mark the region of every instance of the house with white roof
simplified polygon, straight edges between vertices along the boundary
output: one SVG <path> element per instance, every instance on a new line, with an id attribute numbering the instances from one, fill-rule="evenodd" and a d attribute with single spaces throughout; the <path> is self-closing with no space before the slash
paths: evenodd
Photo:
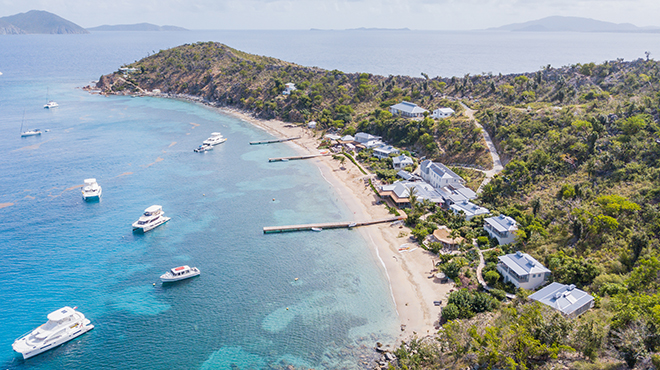
<path id="1" fill-rule="evenodd" d="M 514 242 L 516 233 L 518 229 L 516 221 L 513 218 L 503 215 L 492 217 L 484 219 L 484 229 L 487 231 L 491 238 L 496 238 L 500 245 L 510 244 L 510 243 Z"/>
<path id="2" fill-rule="evenodd" d="M 451 185 L 440 188 L 439 191 L 442 195 L 445 201 L 445 205 L 448 207 L 454 204 L 472 200 L 477 198 L 477 194 L 472 190 L 464 186 L 459 184 L 460 185 Z"/>
<path id="3" fill-rule="evenodd" d="M 416 104 L 405 101 L 401 101 L 403 102 L 390 106 L 389 111 L 394 115 L 410 118 L 423 118 L 425 112 L 429 112 L 425 109 L 420 107 Z"/>
<path id="4" fill-rule="evenodd" d="M 505 282 L 510 282 L 517 287 L 529 290 L 533 290 L 545 283 L 551 274 L 551 271 L 545 267 L 535 259 L 528 254 L 518 251 L 518 252 L 498 257 L 497 271 L 503 276 Z"/>
<path id="5" fill-rule="evenodd" d="M 362 132 L 355 133 L 354 140 L 359 143 L 364 144 L 370 141 L 380 141 L 381 137 Z"/>
<path id="6" fill-rule="evenodd" d="M 346 142 L 351 142 L 356 141 L 355 137 L 354 137 L 350 135 L 346 135 L 342 137 L 341 136 L 341 141 Z"/>
<path id="7" fill-rule="evenodd" d="M 568 318 L 575 318 L 594 306 L 594 297 L 572 285 L 567 285 L 555 282 L 532 294 L 527 298 L 547 305 L 560 312 Z"/>
<path id="8" fill-rule="evenodd" d="M 380 159 L 386 158 L 390 157 L 391 154 L 399 154 L 400 150 L 390 145 L 381 145 L 383 146 L 375 147 L 373 151 L 373 156 L 374 156 Z"/>
<path id="9" fill-rule="evenodd" d="M 432 114 L 432 118 L 437 119 L 441 119 L 446 118 L 454 114 L 455 112 L 452 108 L 444 107 L 442 108 L 438 108 L 434 110 Z"/>
<path id="10" fill-rule="evenodd" d="M 420 165 L 421 177 L 427 182 L 436 188 L 442 188 L 446 186 L 452 185 L 452 186 L 465 184 L 465 180 L 441 163 L 433 162 L 429 160 L 425 160 Z"/>
<path id="11" fill-rule="evenodd" d="M 292 92 L 296 90 L 296 87 L 294 83 L 286 83 L 285 86 L 285 90 L 281 93 L 284 95 L 290 95 L 291 93 Z"/>
<path id="12" fill-rule="evenodd" d="M 448 208 L 456 214 L 463 214 L 466 220 L 469 220 L 476 216 L 490 214 L 489 210 L 483 207 L 477 205 L 468 201 L 464 201 L 462 202 L 453 204 Z"/>
<path id="13" fill-rule="evenodd" d="M 418 181 L 398 181 L 392 184 L 380 186 L 378 193 L 382 197 L 391 199 L 393 203 L 400 207 L 406 207 L 410 206 L 410 196 L 411 190 L 414 192 L 415 196 L 418 201 L 428 200 L 436 204 L 442 202 L 442 197 L 433 187 L 426 183 Z"/>
<path id="14" fill-rule="evenodd" d="M 403 154 L 393 158 L 393 168 L 399 170 L 409 166 L 413 166 L 415 164 L 414 163 L 413 159 Z"/>

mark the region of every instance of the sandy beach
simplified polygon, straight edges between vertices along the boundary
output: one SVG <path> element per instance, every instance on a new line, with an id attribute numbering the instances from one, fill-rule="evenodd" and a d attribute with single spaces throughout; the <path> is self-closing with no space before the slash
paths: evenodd
<path id="1" fill-rule="evenodd" d="M 392 296 L 401 325 L 401 331 L 397 342 L 416 336 L 421 337 L 436 333 L 441 309 L 446 303 L 448 293 L 453 287 L 453 283 L 442 284 L 433 275 L 434 255 L 409 241 L 410 231 L 406 226 L 392 226 L 388 223 L 357 228 L 371 248 L 375 258 L 381 265 L 389 280 Z M 307 160 L 318 166 L 321 174 L 335 189 L 337 194 L 355 215 L 355 221 L 359 221 L 391 217 L 384 205 L 375 203 L 378 198 L 364 180 L 370 176 L 366 176 L 349 160 L 345 161 L 342 169 L 339 162 L 330 156 L 326 156 Z M 291 145 L 302 155 L 319 153 L 318 147 L 320 142 L 317 132 L 276 120 L 260 120 L 240 111 L 223 108 L 222 112 L 233 115 L 257 126 L 280 138 L 301 136 L 300 139 L 277 145 Z M 434 301 L 442 300 L 442 306 L 435 306 Z"/>

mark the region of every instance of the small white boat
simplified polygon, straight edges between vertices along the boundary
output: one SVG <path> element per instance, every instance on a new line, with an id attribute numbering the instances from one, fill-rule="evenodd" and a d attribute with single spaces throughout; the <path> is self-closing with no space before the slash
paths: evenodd
<path id="1" fill-rule="evenodd" d="M 203 144 L 198 147 L 194 149 L 194 152 L 202 152 L 209 151 L 213 149 L 213 146 L 208 144 Z"/>
<path id="2" fill-rule="evenodd" d="M 200 275 L 200 270 L 196 267 L 190 267 L 186 265 L 173 268 L 169 271 L 159 277 L 163 283 L 179 281 Z"/>
<path id="3" fill-rule="evenodd" d="M 132 224 L 133 228 L 133 231 L 139 231 L 146 232 L 151 230 L 165 223 L 171 219 L 163 215 L 162 206 L 158 205 L 153 205 L 146 209 L 144 213 L 137 221 Z"/>
<path id="4" fill-rule="evenodd" d="M 48 101 L 48 103 L 44 105 L 44 108 L 47 109 L 55 108 L 59 106 L 57 102 L 50 100 L 52 101 Z"/>
<path id="5" fill-rule="evenodd" d="M 21 133 L 21 137 L 25 137 L 32 136 L 40 135 L 43 133 L 38 129 L 33 129 Z"/>
<path id="6" fill-rule="evenodd" d="M 84 179 L 84 185 L 82 189 L 82 196 L 85 201 L 100 200 L 102 194 L 102 190 L 101 186 L 97 183 L 95 178 Z"/>
<path id="7" fill-rule="evenodd" d="M 358 225 L 356 224 L 358 223 L 352 222 L 354 223 L 350 223 L 348 226 L 348 228 L 352 228 Z"/>
<path id="8" fill-rule="evenodd" d="M 67 306 L 51 313 L 47 316 L 48 321 L 44 324 L 15 340 L 12 346 L 15 351 L 22 354 L 24 359 L 30 358 L 60 345 L 85 333 L 94 328 L 89 319 L 86 319 L 84 315 L 73 308 Z"/>
<path id="9" fill-rule="evenodd" d="M 312 227 L 311 230 L 317 232 L 319 232 L 323 230 L 322 228 L 316 227 Z"/>
<path id="10" fill-rule="evenodd" d="M 226 141 L 227 139 L 223 137 L 222 133 L 217 132 L 213 132 L 209 138 L 204 141 L 203 140 L 203 144 L 211 145 L 212 146 L 220 144 Z"/>

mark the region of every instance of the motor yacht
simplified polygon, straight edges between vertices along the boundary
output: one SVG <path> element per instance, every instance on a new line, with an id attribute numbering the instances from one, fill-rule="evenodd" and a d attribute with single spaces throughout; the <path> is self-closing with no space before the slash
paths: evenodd
<path id="1" fill-rule="evenodd" d="M 25 137 L 32 136 L 40 135 L 43 133 L 38 129 L 33 129 L 21 133 L 21 137 Z"/>
<path id="2" fill-rule="evenodd" d="M 55 108 L 59 106 L 57 102 L 50 100 L 52 101 L 48 101 L 48 103 L 44 105 L 44 108 L 48 109 Z"/>
<path id="3" fill-rule="evenodd" d="M 159 277 L 163 283 L 179 281 L 200 275 L 200 270 L 196 267 L 190 267 L 186 265 L 173 268 L 169 271 Z"/>
<path id="4" fill-rule="evenodd" d="M 51 313 L 47 316 L 48 321 L 44 324 L 15 340 L 12 346 L 14 350 L 22 355 L 24 360 L 54 348 L 64 343 L 81 335 L 94 328 L 89 319 L 86 319 L 82 313 L 73 308 L 67 306 Z"/>
<path id="5" fill-rule="evenodd" d="M 170 220 L 170 217 L 163 216 L 162 206 L 158 205 L 153 205 L 146 209 L 144 213 L 137 221 L 132 224 L 134 231 L 139 231 L 146 232 L 155 228 L 161 225 Z"/>
<path id="6" fill-rule="evenodd" d="M 217 132 L 213 132 L 209 138 L 204 141 L 203 140 L 203 144 L 207 144 L 212 146 L 220 144 L 226 141 L 227 139 L 223 137 L 222 133 Z"/>
<path id="7" fill-rule="evenodd" d="M 94 178 L 84 179 L 84 185 L 82 189 L 82 195 L 83 199 L 87 201 L 96 200 L 100 200 L 102 193 L 102 188 L 98 184 Z"/>

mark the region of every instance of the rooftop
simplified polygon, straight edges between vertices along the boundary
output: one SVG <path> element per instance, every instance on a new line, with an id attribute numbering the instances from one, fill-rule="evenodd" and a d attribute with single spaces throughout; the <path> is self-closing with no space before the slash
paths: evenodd
<path id="1" fill-rule="evenodd" d="M 402 102 L 394 105 L 389 108 L 394 109 L 401 111 L 412 114 L 415 114 L 427 112 L 427 110 L 420 107 L 416 104 L 409 102 L 404 101 Z"/>
<path id="2" fill-rule="evenodd" d="M 547 305 L 561 312 L 566 315 L 569 315 L 595 299 L 592 296 L 585 292 L 577 288 L 573 285 L 566 285 L 554 282 L 549 285 L 529 296 L 530 299 L 534 300 Z"/>
<path id="3" fill-rule="evenodd" d="M 513 231 L 517 230 L 517 223 L 513 218 L 503 215 L 487 218 L 483 220 L 497 231 L 501 233 L 504 233 L 509 231 Z"/>
<path id="4" fill-rule="evenodd" d="M 437 174 L 441 178 L 453 178 L 458 180 L 459 182 L 464 183 L 465 181 L 463 178 L 454 172 L 442 163 L 434 162 L 426 160 L 421 163 L 421 170 L 425 173 L 433 172 Z"/>
<path id="5" fill-rule="evenodd" d="M 484 214 L 488 214 L 489 210 L 483 207 L 477 205 L 468 201 L 464 201 L 462 202 L 453 204 L 449 207 L 457 213 L 462 211 L 466 217 L 471 217 Z"/>
<path id="6" fill-rule="evenodd" d="M 499 261 L 515 272 L 518 276 L 524 276 L 529 274 L 544 273 L 548 273 L 552 272 L 528 254 L 518 251 L 518 252 L 498 257 Z"/>

